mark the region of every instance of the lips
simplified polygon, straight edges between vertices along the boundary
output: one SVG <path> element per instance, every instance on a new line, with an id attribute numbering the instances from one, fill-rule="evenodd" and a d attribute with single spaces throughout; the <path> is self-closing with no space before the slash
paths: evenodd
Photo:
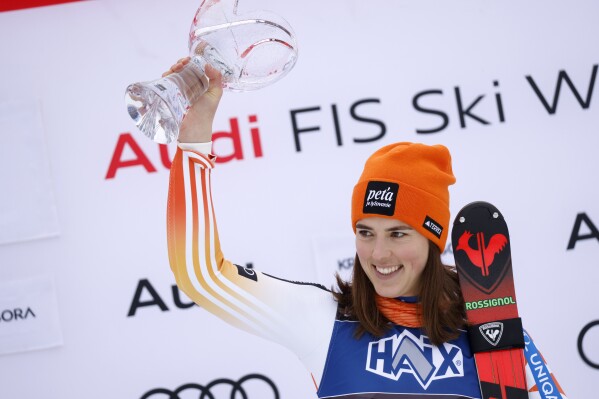
<path id="1" fill-rule="evenodd" d="M 375 269 L 378 273 L 382 275 L 387 276 L 397 271 L 402 268 L 403 268 L 403 265 L 385 266 L 386 267 L 373 265 Z"/>

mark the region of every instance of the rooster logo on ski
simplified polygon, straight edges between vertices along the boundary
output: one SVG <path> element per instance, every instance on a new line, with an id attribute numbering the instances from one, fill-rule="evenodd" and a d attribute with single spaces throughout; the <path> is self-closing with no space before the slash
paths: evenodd
<path id="1" fill-rule="evenodd" d="M 474 235 L 468 231 L 465 231 L 460 238 L 456 250 L 461 250 L 465 251 L 471 263 L 481 269 L 483 276 L 489 276 L 489 269 L 493 264 L 496 255 L 504 248 L 507 243 L 507 238 L 502 234 L 494 234 L 486 245 L 485 236 L 483 232 L 476 233 L 478 248 L 472 248 L 469 243 L 470 238 Z"/>
<path id="2" fill-rule="evenodd" d="M 497 345 L 501 339 L 504 327 L 503 323 L 499 322 L 494 322 L 490 323 L 487 323 L 479 327 L 480 332 L 487 342 L 494 346 L 498 346 Z"/>
<path id="3" fill-rule="evenodd" d="M 508 268 L 509 256 L 509 251 L 504 251 L 508 243 L 508 239 L 504 234 L 498 233 L 480 232 L 472 233 L 471 231 L 465 230 L 459 237 L 455 250 L 456 256 L 465 257 L 464 261 L 458 262 L 468 278 L 478 289 L 488 294 L 492 293 L 502 280 Z"/>

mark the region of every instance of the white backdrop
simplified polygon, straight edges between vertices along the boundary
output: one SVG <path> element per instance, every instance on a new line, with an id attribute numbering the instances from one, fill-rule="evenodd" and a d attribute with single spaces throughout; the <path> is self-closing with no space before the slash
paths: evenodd
<path id="1" fill-rule="evenodd" d="M 452 187 L 452 215 L 472 200 L 490 200 L 502 210 L 510 227 L 519 309 L 525 324 L 570 398 L 595 398 L 593 383 L 599 376 L 599 326 L 590 327 L 582 343 L 586 363 L 576 349 L 580 331 L 599 317 L 597 282 L 599 278 L 599 189 L 598 184 L 599 112 L 597 78 L 599 4 L 591 0 L 559 1 L 364 1 L 346 0 L 279 2 L 272 0 L 241 0 L 240 9 L 265 8 L 281 13 L 296 29 L 301 53 L 295 69 L 279 83 L 255 93 L 226 94 L 214 125 L 216 131 L 231 131 L 230 118 L 237 118 L 244 159 L 221 163 L 214 172 L 214 194 L 222 244 L 227 258 L 281 277 L 331 285 L 334 270 L 346 272 L 353 245 L 349 217 L 351 191 L 367 156 L 382 145 L 397 141 L 439 142 L 451 148 L 458 183 Z M 238 379 L 254 372 L 272 380 L 283 398 L 315 398 L 312 380 L 297 359 L 283 348 L 234 330 L 197 307 L 186 307 L 187 298 L 175 296 L 166 254 L 165 210 L 168 170 L 159 148 L 138 133 L 124 110 L 124 89 L 131 82 L 156 78 L 186 52 L 188 28 L 199 0 L 97 0 L 0 13 L 0 184 L 2 196 L 0 218 L 0 340 L 20 340 L 18 349 L 0 354 L 0 398 L 139 398 L 156 388 L 175 389 L 189 383 L 205 385 L 220 378 Z M 245 384 L 250 399 L 275 397 L 266 385 L 257 381 Z M 263 154 L 255 155 L 249 130 L 258 128 Z M 231 143 L 221 138 L 214 147 L 223 158 L 232 153 Z M 293 117 L 298 129 L 319 128 L 299 134 L 300 152 L 294 143 Z M 36 307 L 36 293 L 53 305 Z M 231 389 L 222 386 L 212 390 L 227 398 Z M 35 292 L 39 278 L 48 283 L 43 293 Z M 19 129 L 23 117 L 32 123 Z M 190 389 L 180 397 L 196 397 Z M 157 393 L 151 399 L 168 397 Z"/>

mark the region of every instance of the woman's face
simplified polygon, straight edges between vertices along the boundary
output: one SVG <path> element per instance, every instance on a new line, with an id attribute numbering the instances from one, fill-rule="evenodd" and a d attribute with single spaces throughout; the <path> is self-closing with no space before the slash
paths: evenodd
<path id="1" fill-rule="evenodd" d="M 426 238 L 408 225 L 398 220 L 375 217 L 358 220 L 356 227 L 356 246 L 357 254 L 363 269 L 374 286 L 376 292 L 383 297 L 413 296 L 418 295 L 420 284 L 420 278 L 426 264 L 428 257 L 429 244 Z"/>

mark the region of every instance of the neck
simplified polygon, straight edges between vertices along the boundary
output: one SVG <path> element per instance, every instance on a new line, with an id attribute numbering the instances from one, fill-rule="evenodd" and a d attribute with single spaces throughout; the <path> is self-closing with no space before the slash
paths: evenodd
<path id="1" fill-rule="evenodd" d="M 384 297 L 376 294 L 376 303 L 379 310 L 387 319 L 396 324 L 406 327 L 417 328 L 422 327 L 423 324 L 422 319 L 422 307 L 420 303 L 414 302 L 406 302 L 397 299 Z"/>

